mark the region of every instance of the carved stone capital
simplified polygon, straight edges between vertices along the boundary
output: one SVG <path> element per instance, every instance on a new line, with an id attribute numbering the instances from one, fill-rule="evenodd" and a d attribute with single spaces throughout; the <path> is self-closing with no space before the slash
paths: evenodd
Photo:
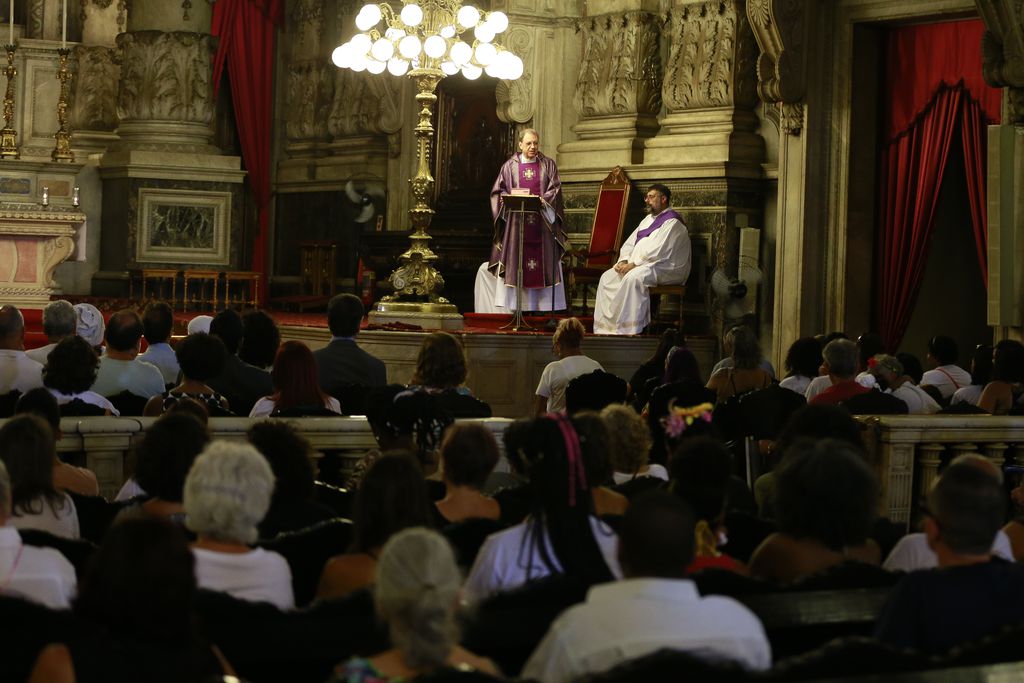
<path id="1" fill-rule="evenodd" d="M 757 102 L 755 61 L 759 52 L 747 17 L 746 0 L 677 0 L 666 17 L 667 33 L 671 42 L 662 91 L 662 97 L 670 112 L 719 107 L 753 108 Z"/>
<path id="2" fill-rule="evenodd" d="M 993 87 L 1024 87 L 1024 22 L 1024 0 L 975 0 L 978 11 L 984 22 L 987 29 L 982 41 L 983 73 L 986 81 Z"/>
<path id="3" fill-rule="evenodd" d="M 661 106 L 660 20 L 654 13 L 643 11 L 629 11 L 590 17 L 580 22 L 579 29 L 583 36 L 584 51 L 574 97 L 574 107 L 583 118 L 613 115 L 630 115 L 657 114 Z"/>
<path id="4" fill-rule="evenodd" d="M 117 127 L 117 111 L 118 91 L 121 74 L 121 65 L 117 58 L 117 52 L 113 47 L 78 45 L 74 49 L 78 67 L 72 86 L 73 90 L 71 112 L 71 125 L 74 130 L 112 131 Z"/>
<path id="5" fill-rule="evenodd" d="M 534 115 L 533 74 L 540 65 L 536 65 L 535 33 L 531 29 L 520 27 L 513 27 L 502 38 L 504 45 L 523 60 L 525 65 L 534 65 L 525 69 L 521 77 L 513 81 L 499 80 L 496 89 L 497 113 L 500 120 L 507 123 L 526 123 L 531 121 Z"/>
<path id="6" fill-rule="evenodd" d="M 119 34 L 116 42 L 122 54 L 121 76 L 117 111 L 120 121 L 164 121 L 209 126 L 214 116 L 211 58 L 214 50 L 213 38 L 208 34 L 185 32 L 139 31 Z"/>
<path id="7" fill-rule="evenodd" d="M 757 60 L 758 92 L 762 100 L 768 103 L 797 103 L 804 99 L 806 91 L 807 54 L 809 18 L 812 0 L 747 0 L 747 16 L 761 52 Z"/>
<path id="8" fill-rule="evenodd" d="M 328 134 L 328 115 L 334 90 L 333 73 L 342 71 L 322 60 L 308 60 L 303 62 L 293 63 L 288 66 L 287 97 L 289 104 L 286 117 L 286 133 L 289 143 L 308 141 L 325 140 Z M 340 93 L 347 98 L 350 93 Z"/>

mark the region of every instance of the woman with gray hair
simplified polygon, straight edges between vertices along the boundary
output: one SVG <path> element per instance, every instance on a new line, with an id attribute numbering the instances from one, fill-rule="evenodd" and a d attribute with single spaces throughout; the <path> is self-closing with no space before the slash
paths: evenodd
<path id="1" fill-rule="evenodd" d="M 375 606 L 378 617 L 387 624 L 393 648 L 368 659 L 356 657 L 339 666 L 332 681 L 354 683 L 390 680 L 411 680 L 423 674 L 450 667 L 477 669 L 492 674 L 498 673 L 493 662 L 470 653 L 457 645 L 460 636 L 456 616 L 461 579 L 451 547 L 440 533 L 416 526 L 397 533 L 385 545 L 378 564 L 375 594 Z"/>
<path id="2" fill-rule="evenodd" d="M 268 510 L 275 482 L 271 468 L 264 457 L 252 445 L 219 441 L 211 443 L 195 461 L 185 482 L 183 501 L 187 528 L 198 535 L 192 549 L 196 560 L 195 570 L 198 583 L 201 588 L 224 592 L 243 600 L 268 602 L 282 609 L 294 608 L 294 598 L 290 567 L 280 554 L 248 546 L 257 539 L 257 526 Z"/>

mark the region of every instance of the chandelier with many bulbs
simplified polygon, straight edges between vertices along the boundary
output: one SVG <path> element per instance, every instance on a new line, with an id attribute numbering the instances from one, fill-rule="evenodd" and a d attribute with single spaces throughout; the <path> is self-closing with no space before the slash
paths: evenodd
<path id="1" fill-rule="evenodd" d="M 439 69 L 448 76 L 461 72 L 464 77 L 471 80 L 479 78 L 482 73 L 504 80 L 517 80 L 523 73 L 523 60 L 496 42 L 495 37 L 505 31 L 509 24 L 507 15 L 500 11 L 484 13 L 472 5 L 460 5 L 458 0 L 420 0 L 420 2 L 407 2 L 398 13 L 388 4 L 366 4 L 354 20 L 360 32 L 333 51 L 332 60 L 338 67 L 379 74 L 386 70 L 396 76 L 403 76 L 411 69 Z"/>

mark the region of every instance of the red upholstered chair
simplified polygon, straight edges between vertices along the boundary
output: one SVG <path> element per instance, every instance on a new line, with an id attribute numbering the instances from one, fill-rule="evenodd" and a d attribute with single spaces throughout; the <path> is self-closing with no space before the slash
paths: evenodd
<path id="1" fill-rule="evenodd" d="M 572 255 L 573 264 L 570 268 L 570 286 L 574 292 L 577 285 L 583 285 L 583 315 L 587 314 L 587 286 L 598 282 L 602 274 L 614 265 L 622 239 L 622 233 L 631 187 L 631 182 L 621 167 L 616 166 L 600 184 L 598 198 L 593 220 L 589 247 L 585 250 L 573 250 Z"/>

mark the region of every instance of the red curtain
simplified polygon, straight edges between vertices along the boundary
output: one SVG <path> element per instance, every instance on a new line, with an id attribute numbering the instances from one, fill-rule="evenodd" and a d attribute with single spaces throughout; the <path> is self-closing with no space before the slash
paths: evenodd
<path id="1" fill-rule="evenodd" d="M 268 272 L 267 255 L 268 212 L 271 199 L 270 178 L 270 158 L 272 133 L 274 50 L 276 28 L 283 21 L 283 0 L 220 0 L 214 4 L 211 34 L 219 38 L 218 50 L 214 60 L 214 85 L 219 88 L 225 64 L 229 70 L 232 95 L 243 160 L 256 207 L 258 226 L 252 252 L 251 269 L 260 272 L 259 299 L 265 302 L 268 294 L 267 279 Z"/>
<path id="2" fill-rule="evenodd" d="M 923 274 L 939 191 L 957 123 L 961 128 L 960 141 L 964 149 L 970 209 L 979 265 L 986 280 L 985 124 L 999 120 L 1002 91 L 987 86 L 982 79 L 980 44 L 985 25 L 978 20 L 893 28 L 888 37 L 883 127 L 886 141 L 881 152 L 880 195 L 880 232 L 876 265 L 876 313 L 879 331 L 888 350 L 897 350 L 914 309 Z"/>

